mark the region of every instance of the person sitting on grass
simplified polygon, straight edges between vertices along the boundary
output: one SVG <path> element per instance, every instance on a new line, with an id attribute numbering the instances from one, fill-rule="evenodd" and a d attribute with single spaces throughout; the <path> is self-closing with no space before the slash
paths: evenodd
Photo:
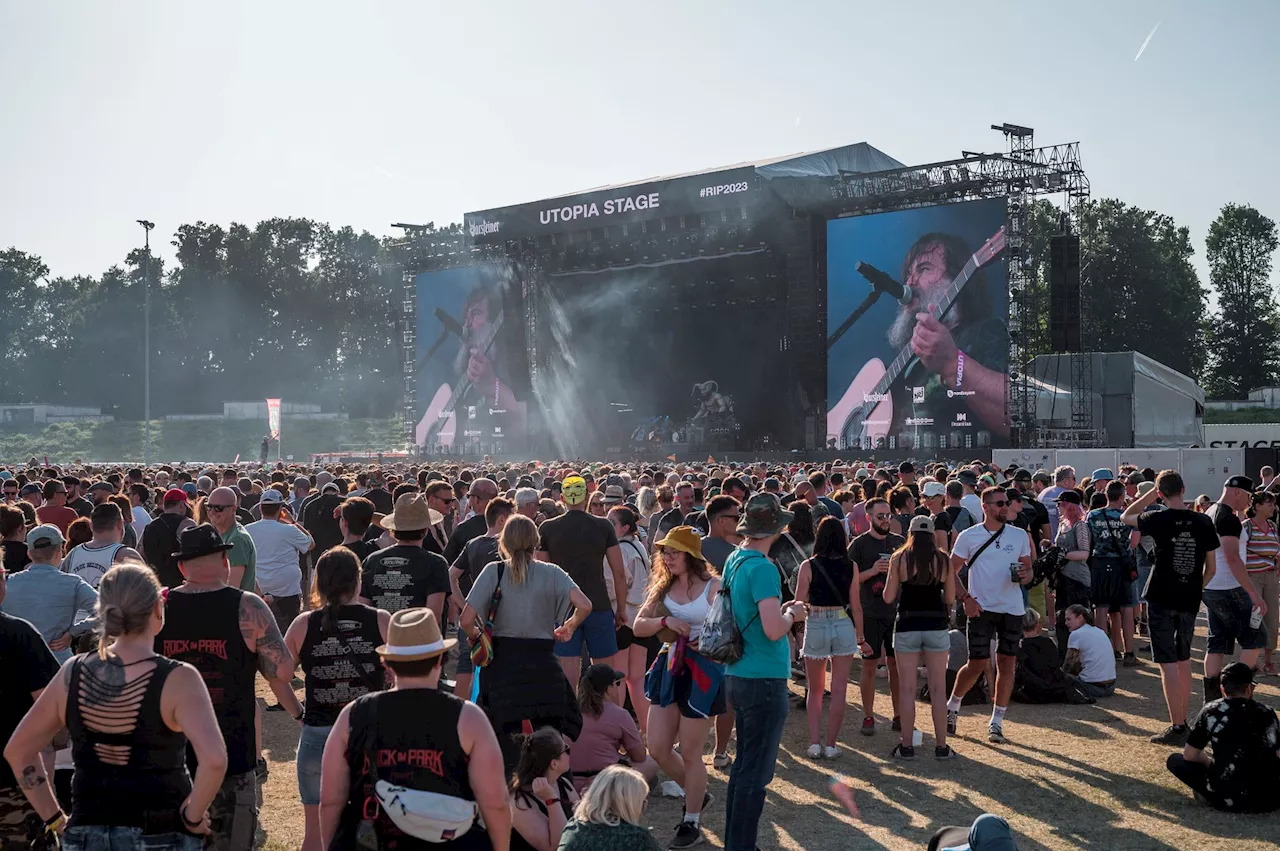
<path id="1" fill-rule="evenodd" d="M 591 783 L 574 810 L 574 817 L 563 829 L 558 851 L 658 851 L 659 847 L 649 830 L 640 823 L 647 801 L 648 787 L 646 779 L 636 770 L 620 765 L 613 765 L 603 770 Z"/>
<path id="2" fill-rule="evenodd" d="M 571 765 L 573 783 L 580 795 L 607 768 L 621 763 L 631 765 L 650 783 L 658 774 L 658 764 L 648 754 L 636 722 L 621 705 L 626 687 L 626 675 L 603 663 L 595 663 L 588 668 L 579 682 L 577 694 L 583 719 L 581 732 L 573 743 Z"/>
<path id="3" fill-rule="evenodd" d="M 1074 604 L 1065 609 L 1065 619 L 1070 632 L 1063 668 L 1074 685 L 1078 686 L 1084 694 L 1095 699 L 1114 695 L 1116 678 L 1115 659 L 1109 637 L 1103 630 L 1089 623 L 1089 610 L 1081 604 Z"/>
<path id="4" fill-rule="evenodd" d="M 1172 774 L 1193 790 L 1197 799 L 1216 809 L 1232 812 L 1270 812 L 1280 808 L 1280 799 L 1272 790 L 1274 779 L 1280 772 L 1280 726 L 1275 711 L 1253 699 L 1255 685 L 1254 672 L 1248 664 L 1237 662 L 1227 666 L 1220 675 L 1224 697 L 1206 704 L 1192 724 L 1183 752 L 1169 755 L 1166 766 Z"/>

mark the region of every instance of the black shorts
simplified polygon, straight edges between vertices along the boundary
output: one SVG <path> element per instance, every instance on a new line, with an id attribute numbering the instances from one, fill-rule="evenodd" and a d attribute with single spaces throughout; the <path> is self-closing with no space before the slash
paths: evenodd
<path id="1" fill-rule="evenodd" d="M 1091 595 L 1093 604 L 1097 607 L 1104 607 L 1111 611 L 1118 611 L 1123 608 L 1136 606 L 1137 600 L 1133 589 L 1134 583 L 1129 577 L 1126 563 L 1120 559 L 1107 557 L 1096 557 L 1091 567 Z"/>
<path id="2" fill-rule="evenodd" d="M 1174 610 L 1149 601 L 1148 606 L 1148 616 L 1149 634 L 1151 640 L 1153 661 L 1158 664 L 1168 664 L 1190 660 L 1192 643 L 1194 637 L 1196 614 Z"/>
<path id="3" fill-rule="evenodd" d="M 993 637 L 997 642 L 996 654 L 1003 656 L 1016 656 L 1022 639 L 1022 616 L 984 610 L 975 618 L 969 618 L 967 626 L 967 636 L 969 648 L 969 660 L 984 660 L 990 658 L 991 651 L 990 646 Z"/>
<path id="4" fill-rule="evenodd" d="M 864 658 L 878 659 L 884 656 L 888 658 L 894 658 L 893 637 L 895 618 L 884 619 L 864 612 L 862 640 L 866 641 L 872 648 L 872 655 Z"/>

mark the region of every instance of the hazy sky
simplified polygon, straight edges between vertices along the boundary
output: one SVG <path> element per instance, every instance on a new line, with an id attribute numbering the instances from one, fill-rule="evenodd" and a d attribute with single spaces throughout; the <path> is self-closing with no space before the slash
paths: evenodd
<path id="1" fill-rule="evenodd" d="M 253 223 L 270 216 L 303 216 L 388 234 L 390 222 L 457 221 L 466 211 L 537 199 L 603 184 L 863 141 L 907 163 L 930 162 L 1004 146 L 989 124 L 1007 121 L 1035 127 L 1038 144 L 1079 140 L 1095 197 L 1113 196 L 1170 214 L 1191 229 L 1202 273 L 1204 232 L 1223 202 L 1248 202 L 1280 218 L 1280 94 L 1280 1 L 1076 2 L 747 2 L 407 2 L 43 2 L 0 0 L 0 243 L 40 254 L 56 275 L 101 272 L 142 240 L 135 218 L 154 220 L 162 254 L 178 224 L 197 221 Z M 1135 56 L 1156 24 L 1158 29 L 1138 61 Z"/>

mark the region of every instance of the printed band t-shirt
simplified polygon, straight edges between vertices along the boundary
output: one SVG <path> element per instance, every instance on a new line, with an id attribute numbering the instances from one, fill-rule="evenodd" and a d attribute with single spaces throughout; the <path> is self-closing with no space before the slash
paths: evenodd
<path id="1" fill-rule="evenodd" d="M 364 562 L 360 596 L 370 600 L 375 607 L 393 613 L 409 608 L 425 607 L 430 596 L 437 593 L 449 593 L 448 565 L 440 555 L 426 551 L 421 546 L 395 545 L 371 554 Z"/>
<path id="2" fill-rule="evenodd" d="M 1153 567 L 1142 596 L 1149 602 L 1176 611 L 1195 614 L 1199 611 L 1202 599 L 1202 568 L 1205 555 L 1220 546 L 1211 518 L 1187 509 L 1146 510 L 1139 518 L 1137 527 L 1142 536 L 1150 536 L 1154 545 Z"/>

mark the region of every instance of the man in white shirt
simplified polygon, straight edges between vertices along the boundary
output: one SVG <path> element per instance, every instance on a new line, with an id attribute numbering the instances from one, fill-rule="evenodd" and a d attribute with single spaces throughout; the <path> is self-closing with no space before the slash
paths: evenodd
<path id="1" fill-rule="evenodd" d="M 960 500 L 960 504 L 964 507 L 975 520 L 983 516 L 983 510 L 981 498 L 977 494 L 978 481 L 976 473 L 968 469 L 962 469 L 957 473 L 956 478 L 963 485 L 964 493 Z"/>
<path id="2" fill-rule="evenodd" d="M 270 489 L 264 491 L 259 502 L 263 519 L 250 524 L 244 528 L 253 541 L 256 554 L 256 581 L 282 632 L 286 631 L 301 609 L 301 572 L 298 555 L 309 551 L 315 546 L 311 535 L 281 512 L 284 499 L 279 491 Z"/>
<path id="3" fill-rule="evenodd" d="M 1002 724 L 1013 689 L 1016 658 L 1022 635 L 1022 618 L 1025 612 L 1021 586 L 1032 579 L 1030 537 L 1016 526 L 1006 525 L 1004 520 L 1008 500 L 1004 488 L 988 487 L 981 495 L 984 523 L 964 530 L 956 537 L 951 556 L 952 567 L 959 575 L 967 565 L 968 573 L 960 577 L 959 594 L 968 619 L 967 630 L 969 661 L 958 673 L 948 708 L 947 723 L 948 735 L 954 735 L 963 697 L 986 669 L 993 639 L 997 640 L 996 683 L 988 740 L 993 743 L 1004 743 Z"/>
<path id="4" fill-rule="evenodd" d="M 1116 676 L 1115 660 L 1110 639 L 1105 631 L 1089 623 L 1087 607 L 1074 603 L 1065 610 L 1065 621 L 1070 632 L 1063 669 L 1084 694 L 1095 699 L 1112 696 L 1115 692 Z"/>

